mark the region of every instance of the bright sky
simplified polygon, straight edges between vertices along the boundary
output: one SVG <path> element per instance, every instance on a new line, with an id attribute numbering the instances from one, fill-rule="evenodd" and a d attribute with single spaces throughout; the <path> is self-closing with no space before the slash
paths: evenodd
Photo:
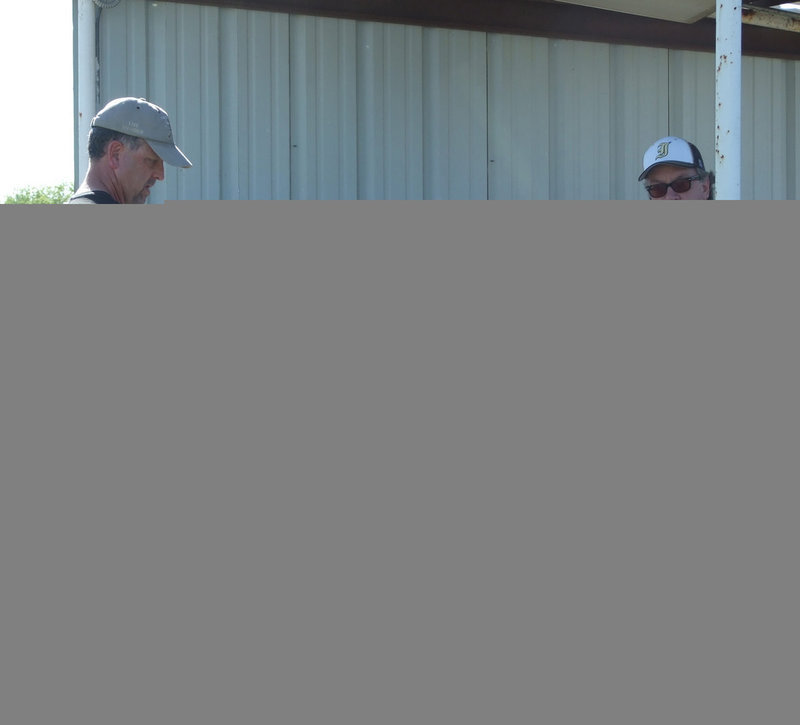
<path id="1" fill-rule="evenodd" d="M 3 70 L 0 122 L 0 135 L 4 142 L 3 160 L 0 164 L 0 204 L 16 189 L 26 186 L 41 186 L 73 181 L 73 95 L 72 0 L 0 0 L 0 66 Z"/>

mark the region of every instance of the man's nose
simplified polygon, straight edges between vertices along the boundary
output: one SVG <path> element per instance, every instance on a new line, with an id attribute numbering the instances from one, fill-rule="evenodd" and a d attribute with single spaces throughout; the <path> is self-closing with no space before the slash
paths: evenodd
<path id="1" fill-rule="evenodd" d="M 156 165 L 154 173 L 154 177 L 158 180 L 163 181 L 165 177 L 164 164 L 163 160 L 159 160 L 158 164 Z"/>
<path id="2" fill-rule="evenodd" d="M 666 199 L 673 200 L 679 200 L 681 197 L 670 185 L 667 190 L 667 194 L 665 196 Z"/>

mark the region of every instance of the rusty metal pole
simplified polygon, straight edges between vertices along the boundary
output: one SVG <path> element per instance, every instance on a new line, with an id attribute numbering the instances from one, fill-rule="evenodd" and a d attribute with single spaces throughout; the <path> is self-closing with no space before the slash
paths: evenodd
<path id="1" fill-rule="evenodd" d="M 739 0 L 718 0 L 716 11 L 715 148 L 716 198 L 724 200 L 737 200 L 741 198 L 741 66 L 742 7 Z"/>

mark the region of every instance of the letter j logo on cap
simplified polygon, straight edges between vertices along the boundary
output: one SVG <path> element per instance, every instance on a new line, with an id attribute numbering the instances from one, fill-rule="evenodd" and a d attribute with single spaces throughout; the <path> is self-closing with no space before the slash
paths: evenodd
<path id="1" fill-rule="evenodd" d="M 663 142 L 658 145 L 657 150 L 656 159 L 663 158 L 667 156 L 669 152 L 669 148 L 670 142 Z"/>

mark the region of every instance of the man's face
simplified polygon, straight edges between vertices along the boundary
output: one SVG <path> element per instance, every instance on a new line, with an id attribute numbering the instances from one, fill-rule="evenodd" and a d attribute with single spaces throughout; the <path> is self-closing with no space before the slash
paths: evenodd
<path id="1" fill-rule="evenodd" d="M 146 142 L 142 142 L 137 149 L 131 150 L 123 145 L 119 153 L 116 174 L 120 192 L 123 197 L 123 203 L 145 203 L 150 194 L 150 189 L 156 182 L 165 178 L 163 161 Z"/>
<path id="2" fill-rule="evenodd" d="M 645 187 L 651 186 L 655 184 L 668 184 L 683 179 L 688 179 L 698 175 L 697 169 L 664 164 L 654 168 L 644 182 Z M 693 180 L 688 190 L 684 192 L 677 192 L 671 186 L 667 188 L 664 196 L 659 197 L 651 196 L 653 198 L 672 200 L 705 200 L 709 198 L 710 184 L 709 176 L 703 179 Z"/>

